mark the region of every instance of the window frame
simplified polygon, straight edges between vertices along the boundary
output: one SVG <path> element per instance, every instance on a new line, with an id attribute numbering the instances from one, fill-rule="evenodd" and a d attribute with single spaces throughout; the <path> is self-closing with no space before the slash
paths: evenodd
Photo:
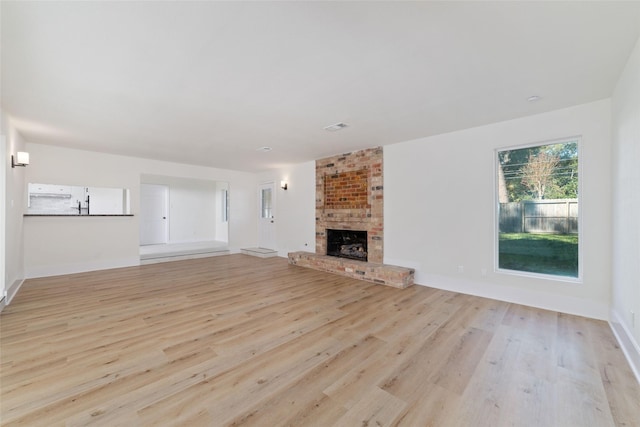
<path id="1" fill-rule="evenodd" d="M 584 147 L 581 134 L 574 136 L 566 137 L 510 146 L 504 146 L 495 148 L 493 154 L 494 162 L 493 169 L 493 185 L 494 207 L 493 211 L 494 219 L 494 273 L 538 279 L 549 280 L 574 284 L 583 284 L 583 227 L 582 227 L 584 211 L 581 201 L 584 195 L 583 186 L 583 153 Z M 530 148 L 548 145 L 565 144 L 571 142 L 575 142 L 577 146 L 578 158 L 578 198 L 579 212 L 577 220 L 578 234 L 578 277 L 557 275 L 545 273 L 539 273 L 517 270 L 513 270 L 499 267 L 500 258 L 499 247 L 500 229 L 499 168 L 500 164 L 499 157 L 499 152 Z"/>

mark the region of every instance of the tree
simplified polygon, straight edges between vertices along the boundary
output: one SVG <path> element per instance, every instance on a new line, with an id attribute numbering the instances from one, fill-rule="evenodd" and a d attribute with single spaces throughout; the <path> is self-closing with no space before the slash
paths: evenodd
<path id="1" fill-rule="evenodd" d="M 542 200 L 548 187 L 554 184 L 554 172 L 560 161 L 559 155 L 553 154 L 546 151 L 541 151 L 536 155 L 530 154 L 527 164 L 522 167 L 522 182 L 533 194 L 536 199 Z"/>
<path id="2" fill-rule="evenodd" d="M 505 150 L 498 153 L 500 166 L 499 173 L 499 179 L 503 179 L 508 198 L 507 202 L 518 202 L 522 200 L 532 199 L 522 181 L 522 168 L 527 164 L 529 156 L 539 152 L 539 147 L 530 147 L 528 148 L 509 150 Z"/>
<path id="3" fill-rule="evenodd" d="M 497 177 L 500 203 L 528 200 L 539 198 L 539 192 L 525 184 L 526 169 L 532 158 L 537 158 L 540 153 L 546 153 L 542 156 L 554 157 L 559 159 L 550 178 L 544 186 L 543 199 L 553 199 L 578 198 L 578 144 L 574 141 L 563 143 L 534 146 L 510 150 L 503 150 L 498 152 L 498 158 L 499 164 Z"/>
<path id="4" fill-rule="evenodd" d="M 550 153 L 557 155 L 560 159 L 559 163 L 555 169 L 554 176 L 553 185 L 547 188 L 544 198 L 551 199 L 578 198 L 578 145 L 574 142 L 549 146 Z"/>

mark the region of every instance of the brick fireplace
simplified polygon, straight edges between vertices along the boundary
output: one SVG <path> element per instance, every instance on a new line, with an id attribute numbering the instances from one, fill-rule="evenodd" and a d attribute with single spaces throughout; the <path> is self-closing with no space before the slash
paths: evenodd
<path id="1" fill-rule="evenodd" d="M 414 269 L 381 264 L 384 258 L 383 247 L 384 239 L 383 204 L 383 150 L 381 146 L 360 151 L 338 155 L 316 161 L 316 249 L 315 254 L 304 252 L 289 253 L 289 263 L 297 265 L 327 271 L 377 283 L 402 288 L 413 285 Z M 329 229 L 343 236 L 340 241 L 328 241 Z M 357 241 L 356 236 L 365 236 L 363 241 Z"/>
<path id="2" fill-rule="evenodd" d="M 327 158 L 316 161 L 316 254 L 327 254 L 327 230 L 367 231 L 368 262 L 383 263 L 383 152 L 381 147 L 369 149 Z"/>

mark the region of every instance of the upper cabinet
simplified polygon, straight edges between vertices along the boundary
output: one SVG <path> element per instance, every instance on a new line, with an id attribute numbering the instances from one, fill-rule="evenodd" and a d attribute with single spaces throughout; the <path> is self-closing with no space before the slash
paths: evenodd
<path id="1" fill-rule="evenodd" d="M 63 185 L 47 184 L 35 184 L 29 183 L 28 188 L 29 196 L 38 197 L 61 197 L 68 198 L 72 197 L 71 192 L 72 187 Z"/>

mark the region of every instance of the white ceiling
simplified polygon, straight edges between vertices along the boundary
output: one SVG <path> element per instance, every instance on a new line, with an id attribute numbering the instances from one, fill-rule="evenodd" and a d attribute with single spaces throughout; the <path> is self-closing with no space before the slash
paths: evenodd
<path id="1" fill-rule="evenodd" d="M 640 33 L 640 2 L 167 2 L 21 2 L 1 1 L 1 59 L 2 109 L 9 114 L 26 141 L 238 170 L 259 171 L 377 145 L 384 145 L 552 110 L 608 97 Z M 325 126 L 342 121 L 350 126 L 338 132 L 323 131 Z M 531 94 L 543 97 L 535 104 L 525 101 Z M 262 146 L 274 147 L 269 153 L 255 151 Z"/>

